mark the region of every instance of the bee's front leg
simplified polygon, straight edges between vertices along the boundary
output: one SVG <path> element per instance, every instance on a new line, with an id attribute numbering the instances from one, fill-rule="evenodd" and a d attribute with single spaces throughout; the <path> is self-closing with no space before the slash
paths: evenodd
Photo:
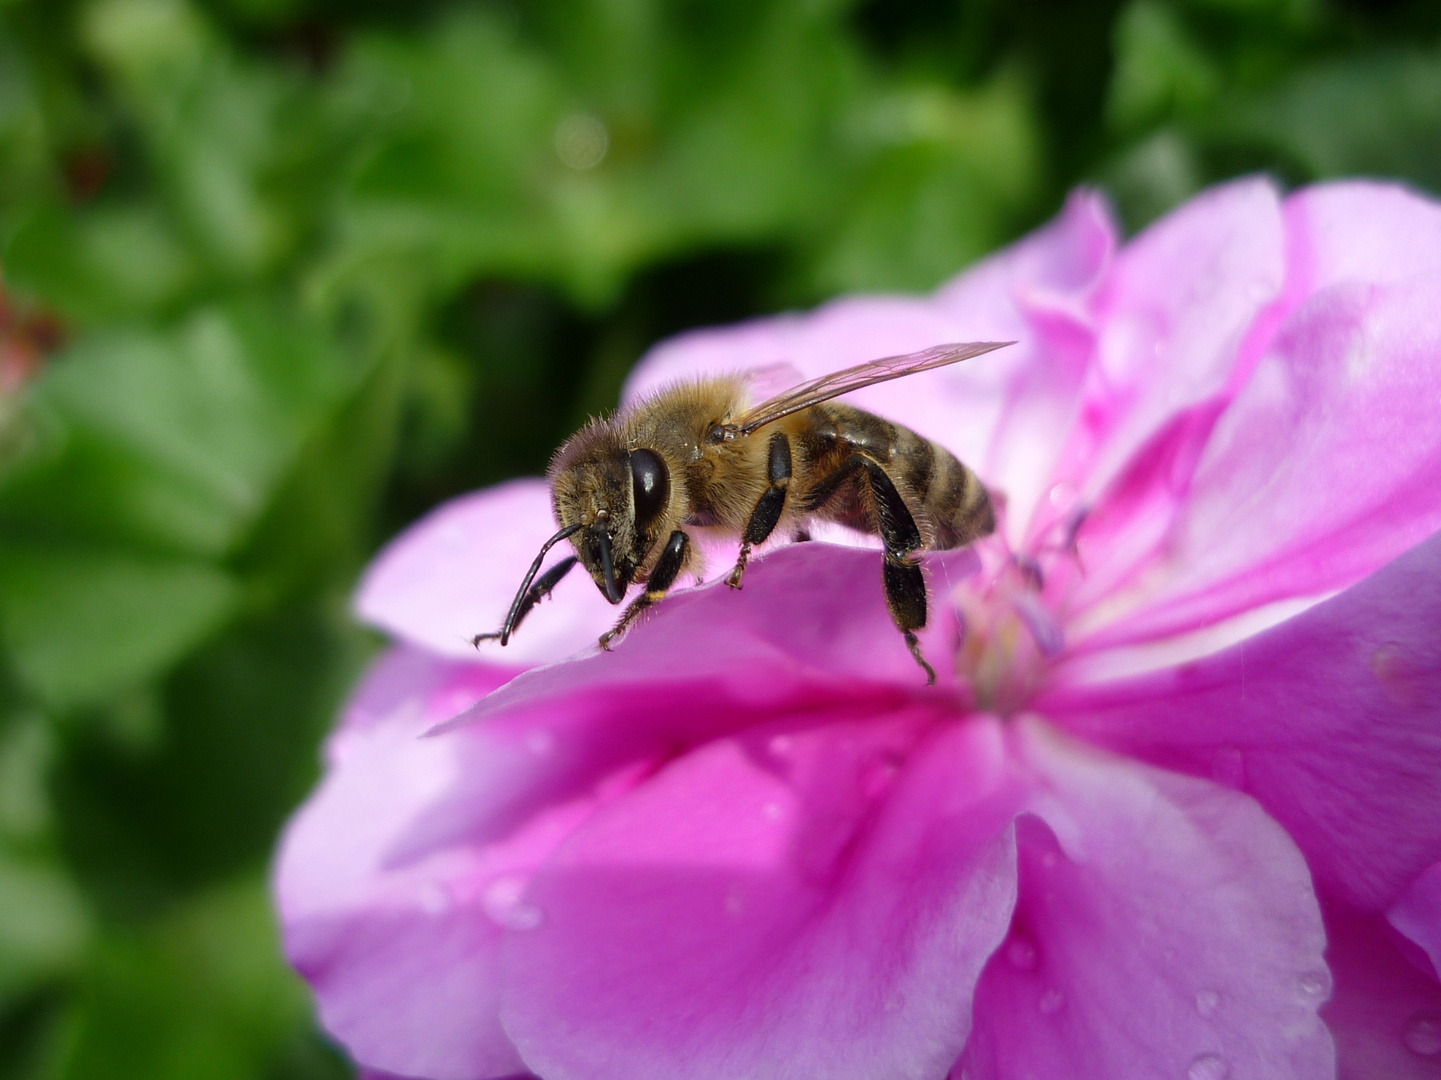
<path id="1" fill-rule="evenodd" d="M 682 530 L 677 529 L 672 533 L 648 580 L 645 591 L 630 604 L 616 625 L 599 638 L 600 649 L 608 650 L 612 641 L 621 634 L 641 612 L 663 599 L 684 567 L 690 552 L 689 536 Z"/>
<path id="2" fill-rule="evenodd" d="M 728 578 L 728 584 L 735 589 L 740 588 L 752 546 L 764 543 L 779 522 L 785 507 L 787 492 L 792 473 L 792 457 L 789 437 L 782 431 L 773 433 L 768 444 L 768 486 L 753 510 L 742 536 L 742 542 L 736 565 Z"/>

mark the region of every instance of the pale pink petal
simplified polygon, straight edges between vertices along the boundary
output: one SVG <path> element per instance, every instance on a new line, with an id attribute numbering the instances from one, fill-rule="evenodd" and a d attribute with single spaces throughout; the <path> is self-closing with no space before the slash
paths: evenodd
<path id="1" fill-rule="evenodd" d="M 534 609 L 506 648 L 493 641 L 471 646 L 474 635 L 499 629 L 525 573 L 546 539 L 556 531 L 547 485 L 541 480 L 518 480 L 453 500 L 430 513 L 386 546 L 367 571 L 357 594 L 356 607 L 363 620 L 400 638 L 446 656 L 477 660 L 514 667 L 556 661 L 592 643 L 612 625 L 618 613 L 579 568 L 560 583 L 550 598 Z M 550 552 L 547 567 L 574 553 L 564 541 Z"/>
<path id="2" fill-rule="evenodd" d="M 1431 973 L 1441 980 L 1441 862 L 1436 862 L 1422 872 L 1387 913 L 1389 922 L 1424 952 L 1431 965 Z"/>
<path id="3" fill-rule="evenodd" d="M 446 714 L 427 707 L 443 697 L 475 699 L 485 686 L 473 672 L 461 672 L 459 687 L 446 678 L 458 665 L 436 665 L 427 676 L 412 666 L 413 681 L 400 681 L 406 663 L 416 656 L 387 657 L 357 695 L 350 712 L 358 716 L 331 740 L 331 768 L 324 782 L 286 828 L 277 862 L 275 888 L 288 958 L 314 987 L 323 1024 L 362 1063 L 407 1076 L 498 1078 L 524 1069 L 498 1022 L 497 947 L 503 928 L 477 912 L 473 899 L 462 899 L 475 875 L 490 870 L 472 853 L 452 849 L 396 862 L 393 852 L 407 845 L 406 835 L 433 812 L 435 803 L 465 777 L 464 736 L 449 741 L 420 739 L 421 733 Z M 378 715 L 390 698 L 388 715 Z"/>
<path id="4" fill-rule="evenodd" d="M 1274 330 L 1277 313 L 1268 309 L 1280 295 L 1285 277 L 1285 241 L 1276 190 L 1269 181 L 1251 178 L 1214 188 L 1150 227 L 1119 253 L 1098 299 L 1099 344 L 1082 420 L 1072 435 L 1058 479 L 1074 506 L 1089 513 L 1081 540 L 1086 574 L 1069 600 L 1073 608 L 1085 608 L 1108 596 L 1150 558 L 1167 533 L 1187 491 L 1198 456 L 1238 379 L 1253 366 Z"/>
<path id="5" fill-rule="evenodd" d="M 1333 1075 L 1331 1038 L 1315 1013 L 1329 993 L 1330 977 L 1322 957 L 1326 940 L 1305 864 L 1285 834 L 1252 800 L 1211 784 L 1120 761 L 1079 745 L 1034 720 L 1015 728 L 1014 750 L 1033 776 L 1032 811 L 1018 822 L 1020 886 L 1012 935 L 984 971 L 976 997 L 974 1034 L 956 1074 L 981 1080 L 1035 1077 L 1093 1080 L 1152 1077 L 1216 1080 L 1225 1077 L 1316 1080 Z"/>
<path id="6" fill-rule="evenodd" d="M 1398 948 L 1395 934 L 1380 917 L 1359 915 L 1344 909 L 1327 910 L 1326 926 L 1330 940 L 1327 956 L 1335 977 L 1334 994 L 1322 1014 L 1336 1041 L 1339 1080 L 1441 1080 L 1441 985 L 1421 972 Z"/>
<path id="7" fill-rule="evenodd" d="M 1005 932 L 1013 904 L 1013 840 L 1009 824 L 1015 801 L 998 723 L 980 720 L 940 727 L 914 752 L 911 745 L 931 719 L 913 709 L 909 715 L 809 718 L 819 726 L 757 728 L 678 759 L 580 829 L 533 880 L 526 899 L 545 914 L 535 929 L 507 941 L 505 1026 L 530 1067 L 548 1080 L 673 1080 L 677 1077 L 851 1077 L 942 1077 L 966 1040 L 973 980 Z"/>
<path id="8" fill-rule="evenodd" d="M 1345 181 L 1305 187 L 1287 198 L 1283 207 L 1287 233 L 1288 291 L 1298 302 L 1330 285 L 1348 282 L 1382 284 L 1398 283 L 1417 276 L 1441 272 L 1441 204 L 1398 184 L 1372 181 Z"/>
<path id="9" fill-rule="evenodd" d="M 1441 859 L 1441 729 L 1435 712 L 1441 689 L 1441 537 L 1437 535 L 1339 595 L 1232 647 L 1183 665 L 1105 684 L 1058 685 L 1041 695 L 1034 706 L 1087 738 L 1172 769 L 1217 779 L 1253 794 L 1296 840 L 1321 885 L 1352 905 L 1371 912 L 1383 912 L 1424 868 Z"/>
<path id="10" fill-rule="evenodd" d="M 1143 584 L 1145 606 L 1114 622 L 1098 640 L 1134 639 L 1187 630 L 1281 598 L 1313 596 L 1346 587 L 1441 528 L 1441 358 L 1441 274 L 1394 286 L 1337 285 L 1312 299 L 1294 316 L 1218 425 L 1197 472 L 1178 530 L 1168 542 L 1162 585 Z"/>
<path id="11" fill-rule="evenodd" d="M 1118 254 L 1098 300 L 1101 325 L 1098 362 L 1090 405 L 1104 435 L 1095 457 L 1089 461 L 1084 491 L 1097 495 L 1140 449 L 1181 414 L 1221 396 L 1248 351 L 1265 344 L 1254 340 L 1253 325 L 1261 311 L 1280 294 L 1285 274 L 1282 220 L 1275 187 L 1265 179 L 1245 179 L 1213 188 L 1148 228 Z"/>

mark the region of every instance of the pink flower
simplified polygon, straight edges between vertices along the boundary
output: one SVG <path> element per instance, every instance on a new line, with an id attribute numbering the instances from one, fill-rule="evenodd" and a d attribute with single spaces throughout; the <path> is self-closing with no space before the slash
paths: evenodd
<path id="1" fill-rule="evenodd" d="M 529 1072 L 549 1080 L 720 1078 L 1400 1078 L 1441 1076 L 1441 206 L 1393 186 L 1348 182 L 1280 198 L 1268 182 L 1248 179 L 1208 192 L 1121 248 L 1102 200 L 1078 193 L 1055 222 L 925 299 L 867 298 L 664 343 L 638 368 L 627 396 L 681 375 L 791 363 L 807 375 L 948 340 L 1017 339 L 1015 348 L 859 393 L 851 399 L 947 445 L 1005 498 L 1001 533 L 968 551 L 929 558 L 933 616 L 923 643 L 942 680 L 929 690 L 885 611 L 876 550 L 821 542 L 777 548 L 754 563 L 740 594 L 717 583 L 677 592 L 606 655 L 592 645 L 616 613 L 584 577 L 567 580 L 506 648 L 473 653 L 468 637 L 497 624 L 527 563 L 553 527 L 541 481 L 519 481 L 442 506 L 383 552 L 360 589 L 361 615 L 399 639 L 360 686 L 327 750 L 327 778 L 287 829 L 275 879 L 289 957 L 315 988 L 324 1024 L 368 1067 L 410 1077 L 487 1078 Z"/>

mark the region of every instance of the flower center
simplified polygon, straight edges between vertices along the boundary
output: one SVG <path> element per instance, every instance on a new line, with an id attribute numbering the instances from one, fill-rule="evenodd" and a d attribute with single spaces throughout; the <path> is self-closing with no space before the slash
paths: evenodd
<path id="1" fill-rule="evenodd" d="M 958 676 L 972 687 L 975 708 L 1005 716 L 1023 709 L 1038 687 L 1050 663 L 1065 649 L 1065 635 L 1052 609 L 1054 598 L 1046 594 L 1047 575 L 1061 560 L 1075 561 L 1075 546 L 1041 548 L 1045 555 L 1016 555 L 996 549 L 984 554 L 985 569 L 951 596 L 962 632 L 954 660 Z"/>

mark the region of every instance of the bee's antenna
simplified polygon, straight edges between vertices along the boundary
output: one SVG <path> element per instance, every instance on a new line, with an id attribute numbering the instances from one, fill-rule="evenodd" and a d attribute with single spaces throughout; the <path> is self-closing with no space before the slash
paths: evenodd
<path id="1" fill-rule="evenodd" d="M 508 642 L 509 638 L 519 620 L 524 601 L 548 551 L 558 542 L 571 536 L 584 527 L 578 523 L 562 528 L 545 542 L 528 570 L 510 607 L 499 635 L 500 645 L 505 646 Z M 481 635 L 486 638 L 491 635 Z"/>

